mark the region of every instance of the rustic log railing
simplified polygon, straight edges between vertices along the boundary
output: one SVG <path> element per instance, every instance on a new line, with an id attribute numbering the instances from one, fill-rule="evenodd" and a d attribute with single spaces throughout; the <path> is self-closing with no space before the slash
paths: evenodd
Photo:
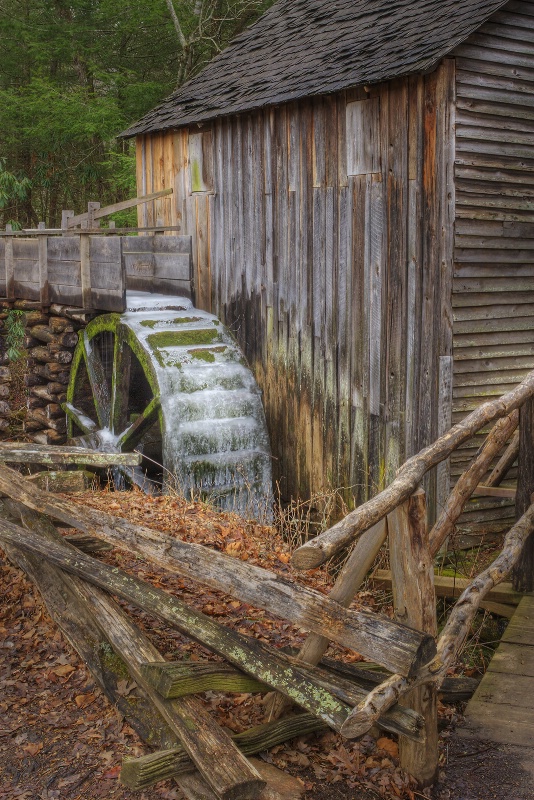
<path id="1" fill-rule="evenodd" d="M 121 659 L 158 720 L 157 737 L 140 710 L 134 724 L 150 742 L 160 741 L 159 752 L 125 763 L 124 782 L 137 790 L 165 777 L 175 777 L 186 796 L 196 797 L 203 780 L 211 797 L 237 798 L 258 797 L 263 782 L 244 756 L 287 736 L 328 726 L 350 738 L 364 734 L 376 723 L 400 737 L 401 764 L 423 785 L 433 782 L 437 769 L 437 696 L 465 638 L 478 607 L 514 568 L 522 589 L 532 589 L 531 549 L 534 527 L 534 460 L 533 423 L 534 373 L 530 373 L 513 391 L 483 406 L 401 467 L 392 485 L 331 529 L 296 552 L 293 560 L 301 567 L 314 566 L 352 541 L 354 546 L 331 593 L 327 596 L 253 565 L 47 493 L 6 466 L 0 466 L 0 491 L 13 518 L 0 517 L 0 540 L 5 551 L 31 575 L 67 636 L 84 658 L 88 658 L 83 632 L 72 620 L 72 611 L 62 619 L 65 591 L 79 606 L 80 616 Z M 433 559 L 452 532 L 463 507 L 473 492 L 493 491 L 504 476 L 519 451 L 518 521 L 505 538 L 502 552 L 489 567 L 465 586 L 441 634 L 437 636 Z M 124 550 L 295 623 L 311 633 L 298 654 L 289 654 L 245 636 L 188 607 L 176 597 L 95 558 L 100 541 Z M 110 593 L 152 614 L 225 659 L 232 666 L 204 665 L 192 671 L 185 663 L 167 663 L 109 596 Z M 270 722 L 239 737 L 229 737 L 213 723 L 192 695 L 214 685 L 227 691 L 274 691 L 269 700 Z M 425 472 L 445 460 L 455 448 L 492 422 L 496 422 L 468 469 L 459 479 L 430 533 L 427 527 L 425 495 L 419 484 Z M 389 544 L 395 619 L 349 608 L 353 598 L 386 540 Z M 330 640 L 350 648 L 380 665 L 385 670 L 372 682 L 323 657 Z M 83 543 L 60 536 L 49 517 L 82 531 Z M 18 445 L 0 448 L 0 462 L 16 460 L 28 453 Z M 291 721 L 276 718 L 287 704 L 295 704 L 308 712 Z M 86 456 L 63 452 L 46 464 Z M 109 697 L 117 698 L 104 682 Z"/>
<path id="2" fill-rule="evenodd" d="M 366 732 L 385 710 L 401 699 L 424 716 L 426 736 L 425 744 L 409 742 L 401 737 L 401 760 L 404 767 L 424 784 L 432 782 L 437 769 L 437 734 L 435 696 L 464 641 L 476 612 L 492 589 L 513 571 L 515 589 L 532 592 L 534 584 L 534 373 L 530 372 L 518 386 L 498 399 L 483 404 L 445 434 L 405 463 L 390 486 L 325 532 L 301 547 L 293 554 L 293 565 L 301 569 L 315 568 L 353 542 L 354 548 L 330 595 L 348 606 L 364 577 L 354 569 L 360 561 L 366 565 L 377 555 L 386 537 L 383 526 L 385 520 L 389 536 L 392 585 L 396 618 L 426 632 L 435 634 L 435 601 L 434 574 L 429 565 L 452 532 L 465 504 L 474 493 L 484 495 L 499 491 L 516 498 L 518 521 L 505 538 L 501 555 L 480 575 L 468 584 L 459 598 L 444 629 L 437 640 L 437 657 L 414 679 L 392 675 L 374 689 L 345 722 L 341 731 L 345 736 L 357 736 Z M 489 424 L 497 420 L 469 467 L 458 480 L 431 531 L 427 533 L 420 483 L 426 472 L 446 460 L 455 449 Z M 311 633 L 298 656 L 309 664 L 318 663 L 328 643 Z M 497 488 L 519 454 L 517 496 L 515 490 Z M 287 702 L 275 696 L 271 701 L 271 717 L 275 718 Z M 504 447 L 504 453 L 491 470 L 492 463 Z M 480 483 L 489 470 L 489 478 Z"/>

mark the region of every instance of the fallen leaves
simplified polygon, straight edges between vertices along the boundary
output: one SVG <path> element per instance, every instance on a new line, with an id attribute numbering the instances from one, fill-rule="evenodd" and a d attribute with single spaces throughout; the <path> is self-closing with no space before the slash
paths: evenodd
<path id="1" fill-rule="evenodd" d="M 43 742 L 30 742 L 25 745 L 22 748 L 23 751 L 31 755 L 31 756 L 35 756 L 42 750 L 44 745 Z"/>
<path id="2" fill-rule="evenodd" d="M 386 752 L 394 758 L 398 758 L 399 754 L 399 749 L 397 743 L 391 739 L 387 737 L 382 737 L 377 740 L 376 744 L 377 748 Z"/>
<path id="3" fill-rule="evenodd" d="M 74 699 L 75 703 L 78 708 L 84 708 L 93 703 L 95 699 L 95 695 L 92 693 L 88 693 L 84 694 L 76 695 Z"/>
<path id="4" fill-rule="evenodd" d="M 0 561 L 0 584 L 8 601 L 0 611 L 0 646 L 7 657 L 0 661 L 0 711 L 4 736 L 0 740 L 0 787 L 8 786 L 7 800 L 18 797 L 14 788 L 29 789 L 27 797 L 69 800 L 135 800 L 118 782 L 122 757 L 147 752 L 138 738 L 107 703 L 43 610 L 31 587 L 18 570 Z M 134 492 L 107 494 L 89 492 L 80 497 L 80 502 L 130 518 L 155 529 L 259 565 L 324 592 L 332 581 L 324 570 L 315 570 L 312 576 L 293 573 L 288 546 L 275 531 L 197 505 L 164 497 L 150 497 Z M 396 742 L 383 736 L 376 747 L 372 737 L 348 743 L 332 732 L 286 743 L 265 754 L 267 760 L 293 773 L 301 773 L 307 800 L 325 800 L 333 783 L 347 796 L 359 796 L 362 786 L 373 787 L 373 797 L 409 798 L 409 784 L 397 765 Z M 160 569 L 124 551 L 113 550 L 104 559 L 165 589 L 207 614 L 220 618 L 228 626 L 279 647 L 298 647 L 305 636 L 288 621 L 279 620 L 264 611 Z M 222 726 L 237 733 L 265 720 L 261 696 L 244 693 L 233 695 L 210 692 L 202 696 L 206 706 Z M 128 612 L 169 660 L 214 658 L 201 647 L 144 613 L 128 608 Z M 181 796 L 168 783 L 151 788 L 149 795 L 138 800 L 177 800 Z M 136 684 L 126 677 L 118 683 L 119 694 L 128 698 Z M 337 646 L 332 648 L 333 655 L 353 661 L 361 657 Z"/>
<path id="5" fill-rule="evenodd" d="M 61 665 L 51 670 L 55 675 L 59 677 L 68 677 L 71 673 L 75 671 L 75 667 L 71 665 Z"/>

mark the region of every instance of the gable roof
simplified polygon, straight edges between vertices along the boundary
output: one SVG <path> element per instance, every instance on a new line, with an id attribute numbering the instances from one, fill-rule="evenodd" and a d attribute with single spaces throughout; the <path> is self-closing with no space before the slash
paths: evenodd
<path id="1" fill-rule="evenodd" d="M 471 34 L 508 0 L 278 0 L 258 21 L 242 33 L 198 74 L 121 135 L 128 136 L 172 128 L 298 99 L 306 96 L 331 93 L 355 86 L 376 83 L 402 75 L 429 70 Z"/>

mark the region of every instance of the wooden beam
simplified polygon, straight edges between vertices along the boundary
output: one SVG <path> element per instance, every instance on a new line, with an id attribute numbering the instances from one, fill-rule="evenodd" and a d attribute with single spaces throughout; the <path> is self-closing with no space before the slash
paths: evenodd
<path id="1" fill-rule="evenodd" d="M 345 563 L 328 597 L 347 609 L 350 605 L 353 599 L 366 577 L 387 537 L 387 529 L 386 520 L 382 519 L 359 538 L 351 554 Z M 310 633 L 302 646 L 297 658 L 304 663 L 315 665 L 320 662 L 330 643 L 330 637 L 314 633 Z M 287 707 L 287 699 L 281 695 L 274 695 L 266 699 L 266 718 L 270 720 L 278 718 Z"/>
<path id="2" fill-rule="evenodd" d="M 9 443 L 0 443 L 0 462 L 52 465 L 59 464 L 80 464 L 91 465 L 104 468 L 108 466 L 117 465 L 135 466 L 141 463 L 142 455 L 138 453 L 105 453 L 80 447 L 56 446 L 11 442 Z"/>
<path id="3" fill-rule="evenodd" d="M 446 576 L 434 574 L 434 584 L 436 595 L 441 597 L 458 598 L 465 589 L 470 583 L 472 579 L 455 576 Z M 517 606 L 524 595 L 513 588 L 511 583 L 501 583 L 493 588 L 488 595 L 488 600 L 499 604 L 509 605 L 513 607 Z M 376 570 L 371 577 L 374 584 L 379 585 L 387 589 L 391 589 L 391 572 L 388 570 Z"/>
<path id="4" fill-rule="evenodd" d="M 146 195 L 142 197 L 137 197 L 129 200 L 123 201 L 89 212 L 66 218 L 67 225 L 69 229 L 73 228 L 88 220 L 90 216 L 96 220 L 120 211 L 126 210 L 162 197 L 167 196 L 173 193 L 173 188 L 169 188 Z"/>
<path id="5" fill-rule="evenodd" d="M 114 228 L 100 228 L 77 230 L 71 230 L 68 235 L 78 235 L 83 232 L 83 235 L 97 235 L 101 236 L 122 234 L 126 235 L 134 233 L 142 233 L 172 231 L 178 232 L 182 230 L 182 226 L 165 226 L 134 227 Z M 56 228 L 37 230 L 39 229 L 23 229 L 15 231 L 8 230 L 6 225 L 6 231 L 0 231 L 0 238 L 6 237 L 9 241 L 16 237 L 24 237 L 62 235 L 65 231 L 61 228 Z"/>
<path id="6" fill-rule="evenodd" d="M 131 676 L 147 695 L 151 702 L 176 736 L 209 785 L 220 800 L 255 800 L 265 784 L 237 747 L 218 725 L 197 698 L 184 698 L 176 700 L 162 700 L 145 680 L 140 670 L 140 665 L 145 659 L 162 658 L 158 651 L 150 641 L 132 622 L 121 607 L 101 589 L 86 584 L 80 577 L 75 576 L 68 578 L 84 606 L 94 617 L 99 628 L 106 636 L 116 654 L 127 667 Z M 51 548 L 55 543 L 67 552 L 74 549 L 65 544 L 61 536 L 47 519 L 27 509 L 22 509 L 21 515 L 24 526 Z"/>
<path id="7" fill-rule="evenodd" d="M 86 308 L 90 308 L 92 299 L 91 284 L 90 255 L 90 238 L 88 234 L 84 232 L 83 234 L 80 234 L 80 255 L 81 285 L 82 305 Z"/>
<path id="8" fill-rule="evenodd" d="M 480 484 L 473 490 L 472 496 L 493 497 L 515 499 L 516 497 L 516 489 L 496 486 L 488 486 L 484 484 Z"/>
<path id="9" fill-rule="evenodd" d="M 519 429 L 517 429 L 514 434 L 511 441 L 506 450 L 499 460 L 485 483 L 486 486 L 497 487 L 502 481 L 510 468 L 516 460 L 519 452 Z"/>
<path id="10" fill-rule="evenodd" d="M 38 240 L 39 283 L 40 291 L 40 302 L 42 306 L 48 306 L 50 302 L 48 267 L 48 240 L 46 236 L 41 236 Z M 39 229 L 45 229 L 45 222 L 39 222 Z"/>
<path id="11" fill-rule="evenodd" d="M 157 692 L 164 698 L 172 698 L 209 691 L 238 692 L 248 693 L 269 691 L 269 687 L 265 684 L 227 664 L 204 662 L 175 662 L 163 661 L 142 664 L 141 669 L 144 677 Z"/>
<path id="12" fill-rule="evenodd" d="M 534 492 L 534 398 L 530 398 L 520 410 L 519 439 L 518 472 L 516 502 L 516 517 L 520 518 L 530 506 L 532 496 Z M 534 535 L 530 535 L 525 542 L 520 557 L 514 565 L 512 580 L 515 589 L 519 591 L 530 592 L 534 589 Z"/>
<path id="13" fill-rule="evenodd" d="M 121 784 L 134 791 L 141 791 L 160 781 L 193 771 L 193 765 L 183 748 L 177 747 L 172 749 L 162 750 L 137 758 L 124 758 L 120 778 Z M 275 722 L 259 725 L 238 734 L 233 734 L 232 738 L 244 754 L 248 756 L 267 750 L 292 738 L 306 735 L 313 732 L 326 732 L 327 726 L 311 714 L 299 714 Z"/>
<path id="14" fill-rule="evenodd" d="M 502 449 L 517 427 L 519 419 L 519 411 L 514 411 L 510 415 L 499 420 L 488 435 L 483 445 L 468 468 L 461 476 L 447 499 L 446 503 L 429 535 L 431 553 L 434 557 L 454 530 L 456 522 L 460 516 L 466 503 L 496 456 Z"/>
<path id="15" fill-rule="evenodd" d="M 437 622 L 432 560 L 427 533 L 427 521 L 425 492 L 419 488 L 412 497 L 388 515 L 389 548 L 395 616 L 400 621 L 432 635 L 437 636 Z M 431 786 L 437 775 L 438 763 L 437 691 L 434 683 L 427 683 L 409 692 L 403 699 L 403 703 L 423 715 L 425 738 L 424 743 L 416 743 L 403 736 L 399 737 L 400 765 L 423 786 Z"/>
<path id="16" fill-rule="evenodd" d="M 13 233 L 11 224 L 7 224 L 5 234 L 7 237 L 5 244 L 5 270 L 6 292 L 6 296 L 8 300 L 15 298 L 14 285 L 14 264 L 13 241 Z"/>
<path id="17" fill-rule="evenodd" d="M 187 543 L 148 528 L 132 524 L 124 519 L 49 495 L 28 484 L 21 485 L 18 473 L 5 467 L 0 473 L 0 491 L 29 506 L 132 553 L 136 553 L 165 568 L 184 575 L 289 620 L 307 630 L 314 631 L 381 663 L 386 669 L 412 674 L 433 657 L 435 645 L 433 638 L 396 623 L 383 615 L 349 609 L 318 592 L 285 579 L 272 572 L 193 543 Z"/>

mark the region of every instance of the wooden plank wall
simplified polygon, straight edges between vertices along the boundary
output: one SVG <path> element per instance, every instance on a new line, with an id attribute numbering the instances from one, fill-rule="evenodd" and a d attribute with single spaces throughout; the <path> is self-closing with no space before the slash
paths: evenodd
<path id="1" fill-rule="evenodd" d="M 513 0 L 456 51 L 456 230 L 453 303 L 454 325 L 454 384 L 453 419 L 458 420 L 484 400 L 508 390 L 534 367 L 534 2 L 517 2 Z M 514 518 L 513 501 L 478 498 L 461 520 L 463 530 L 476 533 L 482 530 L 495 531 L 508 527 Z M 452 478 L 461 472 L 480 443 L 475 438 L 453 458 Z"/>
<path id="2" fill-rule="evenodd" d="M 217 121 L 212 126 L 138 138 L 138 191 L 149 192 L 172 186 L 174 190 L 164 221 L 193 236 L 193 257 L 197 305 L 218 315 L 232 329 L 250 361 L 263 392 L 276 472 L 284 496 L 306 496 L 329 487 L 344 487 L 347 500 L 361 502 L 393 476 L 401 460 L 437 436 L 440 358 L 451 356 L 452 338 L 449 279 L 452 272 L 452 212 L 448 182 L 453 63 L 447 60 L 434 74 L 393 81 L 375 88 L 294 103 Z M 349 140 L 353 176 L 347 170 L 347 119 L 358 130 L 374 124 L 375 151 L 356 154 Z M 204 130 L 213 144 L 213 167 L 202 165 L 202 182 L 198 182 L 200 146 L 197 135 Z M 194 140 L 195 180 L 191 179 L 189 157 L 190 132 Z M 451 415 L 447 401 L 441 415 Z M 158 213 L 148 206 L 145 215 Z M 192 183 L 204 191 L 191 191 Z"/>

